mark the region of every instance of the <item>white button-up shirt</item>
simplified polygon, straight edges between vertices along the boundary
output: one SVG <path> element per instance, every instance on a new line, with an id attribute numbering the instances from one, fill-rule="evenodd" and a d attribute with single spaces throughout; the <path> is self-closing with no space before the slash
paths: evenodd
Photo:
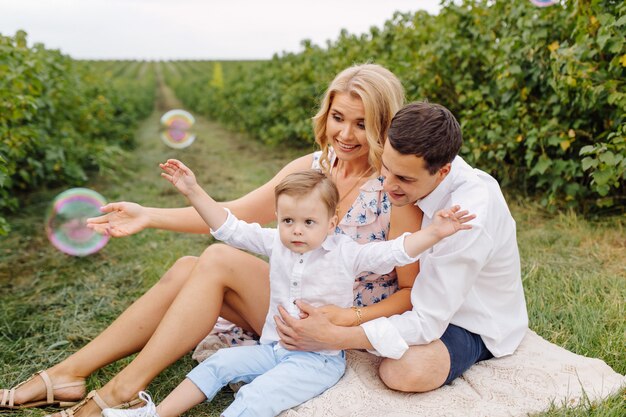
<path id="1" fill-rule="evenodd" d="M 416 203 L 424 213 L 422 228 L 430 224 L 437 211 L 455 205 L 478 216 L 470 223 L 474 228 L 451 236 L 438 243 L 421 255 L 420 271 L 411 291 L 412 311 L 386 318 L 379 318 L 361 325 L 376 352 L 382 356 L 399 359 L 410 345 L 427 344 L 441 337 L 450 323 L 480 335 L 486 346 L 496 358 L 513 353 L 520 343 L 527 329 L 528 320 L 521 278 L 520 261 L 516 238 L 516 226 L 496 180 L 487 174 L 471 167 L 458 155 L 452 163 L 451 170 L 438 187 L 427 196 Z"/>
<path id="2" fill-rule="evenodd" d="M 420 257 L 410 258 L 404 248 L 404 238 L 408 233 L 390 241 L 359 244 L 346 235 L 336 235 L 328 236 L 319 248 L 301 254 L 293 252 L 283 245 L 277 229 L 263 228 L 257 224 L 249 224 L 236 218 L 230 211 L 224 225 L 211 233 L 214 237 L 232 246 L 269 257 L 270 269 L 270 306 L 262 332 L 260 343 L 269 343 L 278 341 L 279 337 L 273 317 L 279 314 L 277 306 L 282 305 L 292 317 L 299 318 L 300 311 L 294 303 L 298 298 L 316 307 L 332 304 L 342 307 L 350 307 L 353 303 L 353 287 L 355 279 L 361 272 L 370 271 L 380 274 L 388 273 L 397 265 L 404 265 L 417 261 Z M 335 354 L 340 351 L 322 351 L 326 354 Z"/>

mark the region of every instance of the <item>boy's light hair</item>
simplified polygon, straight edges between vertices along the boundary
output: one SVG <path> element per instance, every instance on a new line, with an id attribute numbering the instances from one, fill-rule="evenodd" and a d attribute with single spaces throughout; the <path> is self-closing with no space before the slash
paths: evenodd
<path id="1" fill-rule="evenodd" d="M 292 173 L 286 176 L 275 188 L 275 193 L 276 205 L 280 195 L 286 194 L 293 197 L 299 197 L 308 195 L 318 189 L 320 198 L 328 210 L 329 216 L 335 216 L 339 198 L 339 193 L 337 188 L 333 181 L 322 172 L 314 169 L 310 169 Z"/>
<path id="2" fill-rule="evenodd" d="M 395 75 L 383 66 L 368 63 L 352 66 L 344 70 L 335 77 L 326 91 L 322 99 L 319 111 L 313 118 L 313 123 L 315 139 L 322 151 L 320 162 L 322 168 L 327 174 L 330 170 L 330 162 L 328 158 L 329 146 L 326 134 L 327 120 L 334 97 L 339 93 L 346 93 L 355 98 L 359 98 L 363 104 L 365 115 L 365 130 L 369 151 L 368 159 L 371 166 L 380 172 L 383 147 L 391 121 L 394 115 L 402 106 L 404 102 L 404 91 L 401 83 Z"/>

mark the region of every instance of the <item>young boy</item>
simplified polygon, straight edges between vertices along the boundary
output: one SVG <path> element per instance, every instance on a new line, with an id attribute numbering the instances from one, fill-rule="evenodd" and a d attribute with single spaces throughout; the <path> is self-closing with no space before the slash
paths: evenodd
<path id="1" fill-rule="evenodd" d="M 334 183 L 317 169 L 289 174 L 275 189 L 278 229 L 261 228 L 258 224 L 249 224 L 239 220 L 212 199 L 197 183 L 193 172 L 179 161 L 171 159 L 161 165 L 162 175 L 184 194 L 211 228 L 213 236 L 233 246 L 268 256 L 270 265 L 270 304 L 259 345 L 222 349 L 193 369 L 182 383 L 156 408 L 145 392 L 139 394 L 148 404 L 140 409 L 125 410 L 107 409 L 103 411 L 103 417 L 166 417 L 179 415 L 205 400 L 211 400 L 220 389 L 230 382 L 247 382 L 236 394 L 233 403 L 223 412 L 222 416 L 274 416 L 320 394 L 337 382 L 345 371 L 345 356 L 343 351 L 304 352 L 287 350 L 280 346 L 274 318 L 278 313 L 278 305 L 283 306 L 293 317 L 301 317 L 294 301 L 302 299 L 316 306 L 334 304 L 344 308 L 352 306 L 354 277 L 361 271 L 388 273 L 396 266 L 415 262 L 421 253 L 445 237 L 472 226 L 464 224 L 475 217 L 455 208 L 440 211 L 431 226 L 412 234 L 407 233 L 395 240 L 361 245 L 344 235 L 334 235 L 337 222 L 336 207 L 340 196 Z"/>

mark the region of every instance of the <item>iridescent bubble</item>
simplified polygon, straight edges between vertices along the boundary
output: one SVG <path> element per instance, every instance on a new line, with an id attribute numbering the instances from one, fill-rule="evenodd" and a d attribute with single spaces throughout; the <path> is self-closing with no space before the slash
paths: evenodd
<path id="1" fill-rule="evenodd" d="M 45 225 L 47 235 L 50 241 L 56 248 L 65 253 L 74 256 L 85 256 L 96 252 L 103 248 L 109 240 L 109 236 L 100 234 L 87 227 L 86 218 L 101 216 L 100 207 L 106 204 L 104 197 L 95 191 L 85 188 L 74 188 L 65 191 L 56 196 L 51 205 L 46 216 Z"/>
<path id="2" fill-rule="evenodd" d="M 165 144 L 173 148 L 179 149 L 189 147 L 194 141 L 196 136 L 192 129 L 195 123 L 195 119 L 188 111 L 177 109 L 168 111 L 162 116 L 160 121 L 162 127 L 161 138 Z"/>

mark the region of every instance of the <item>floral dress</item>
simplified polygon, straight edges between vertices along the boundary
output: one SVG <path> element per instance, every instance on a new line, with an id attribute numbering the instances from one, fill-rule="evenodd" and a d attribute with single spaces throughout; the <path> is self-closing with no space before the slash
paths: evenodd
<path id="1" fill-rule="evenodd" d="M 364 243 L 387 240 L 390 227 L 391 206 L 387 196 L 382 187 L 383 177 L 370 179 L 360 187 L 359 194 L 336 228 L 336 233 L 345 234 L 360 243 Z M 219 318 L 213 330 L 198 346 L 193 355 L 194 359 L 201 361 L 217 349 L 226 346 L 248 345 L 257 343 L 258 336 L 239 327 L 223 319 Z M 354 288 L 354 306 L 366 306 L 380 301 L 397 291 L 398 285 L 395 270 L 390 273 L 381 275 L 371 272 L 363 272 L 355 279 Z M 320 164 L 321 150 L 313 154 L 312 168 L 317 169 L 321 168 Z M 335 155 L 331 148 L 329 154 L 329 160 L 332 168 L 335 164 Z"/>

